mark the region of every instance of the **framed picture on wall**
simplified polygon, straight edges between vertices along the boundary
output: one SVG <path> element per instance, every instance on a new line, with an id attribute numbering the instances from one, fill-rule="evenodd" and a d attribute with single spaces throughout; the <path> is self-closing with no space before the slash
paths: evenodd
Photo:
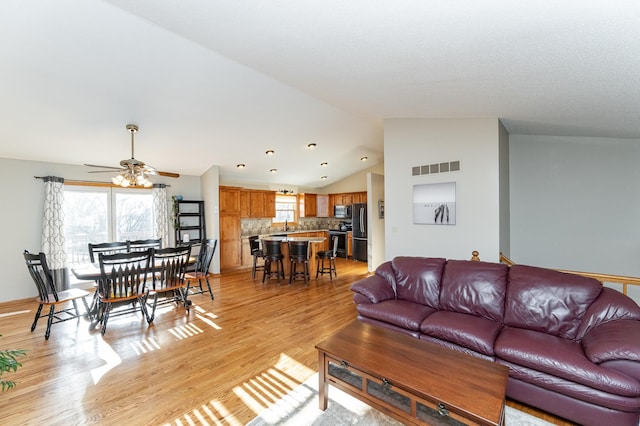
<path id="1" fill-rule="evenodd" d="M 413 223 L 418 224 L 441 225 L 456 225 L 456 186 L 455 182 L 449 182 L 447 183 L 421 184 L 413 186 Z"/>

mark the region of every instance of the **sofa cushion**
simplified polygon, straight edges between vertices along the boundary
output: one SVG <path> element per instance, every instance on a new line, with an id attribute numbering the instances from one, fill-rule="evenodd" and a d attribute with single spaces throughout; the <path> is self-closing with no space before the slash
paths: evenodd
<path id="1" fill-rule="evenodd" d="M 472 350 L 464 346 L 461 346 L 445 340 L 440 339 L 430 336 L 423 334 L 419 334 L 418 338 L 424 341 L 434 343 L 447 348 L 453 350 L 460 352 L 479 358 L 484 359 L 488 361 L 495 361 L 495 357 L 480 353 Z"/>
<path id="2" fill-rule="evenodd" d="M 614 360 L 627 360 L 640 362 L 640 321 L 630 320 L 620 320 L 608 322 L 597 327 L 586 334 L 581 342 L 586 355 L 592 362 L 597 363 Z"/>
<path id="3" fill-rule="evenodd" d="M 438 311 L 427 317 L 423 322 L 420 328 L 421 332 L 427 335 L 459 345 L 488 356 L 494 356 L 494 342 L 502 327 L 500 323 L 476 316 L 453 312 L 443 311 Z"/>
<path id="4" fill-rule="evenodd" d="M 501 332 L 496 340 L 494 350 L 497 358 L 563 379 L 567 381 L 581 384 L 605 392 L 628 397 L 640 397 L 640 383 L 629 376 L 618 371 L 605 368 L 593 363 L 585 356 L 580 343 L 536 331 L 509 327 L 505 327 Z"/>
<path id="5" fill-rule="evenodd" d="M 595 327 L 608 322 L 616 320 L 640 320 L 640 306 L 637 305 L 634 300 L 620 292 L 611 288 L 603 287 L 601 293 L 597 298 L 589 307 L 582 320 L 576 336 L 577 340 L 582 339 L 585 334 Z"/>
<path id="6" fill-rule="evenodd" d="M 427 316 L 433 313 L 435 309 L 416 303 L 400 300 L 388 300 L 374 304 L 361 304 L 356 306 L 358 313 L 362 316 L 367 317 L 395 325 L 414 331 L 419 331 L 422 323 Z"/>
<path id="7" fill-rule="evenodd" d="M 445 265 L 439 298 L 440 304 L 440 309 L 482 317 L 493 321 L 502 322 L 504 315 L 504 301 L 506 290 L 508 270 L 508 266 L 504 264 L 472 261 L 450 260 Z"/>
<path id="8" fill-rule="evenodd" d="M 395 276 L 397 299 L 413 302 L 427 306 L 431 308 L 438 309 L 439 305 L 439 296 L 442 273 L 446 260 L 442 258 L 402 257 L 397 257 L 392 260 L 392 264 Z"/>
<path id="9" fill-rule="evenodd" d="M 510 267 L 505 306 L 504 324 L 511 326 L 544 332 L 564 338 L 575 339 L 580 322 L 591 303 L 596 299 L 602 290 L 602 286 L 597 280 L 573 274 L 564 273 L 548 269 L 522 265 L 515 265 Z"/>

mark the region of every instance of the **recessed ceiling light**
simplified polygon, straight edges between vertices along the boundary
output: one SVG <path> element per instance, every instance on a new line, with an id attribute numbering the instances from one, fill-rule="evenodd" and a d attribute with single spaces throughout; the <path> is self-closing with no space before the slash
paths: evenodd
<path id="1" fill-rule="evenodd" d="M 310 143 L 306 146 L 310 149 L 312 149 L 316 148 L 317 145 L 314 143 Z"/>
<path id="2" fill-rule="evenodd" d="M 244 168 L 245 168 L 245 164 L 241 163 L 238 163 L 236 167 L 241 169 Z"/>
<path id="3" fill-rule="evenodd" d="M 274 168 L 269 170 L 271 174 L 272 173 L 276 173 L 277 171 L 278 170 Z"/>
<path id="4" fill-rule="evenodd" d="M 266 155 L 274 155 L 275 153 L 275 151 L 270 149 L 271 150 L 267 150 L 266 153 Z"/>
<path id="5" fill-rule="evenodd" d="M 367 161 L 368 159 L 368 157 L 364 156 L 360 158 L 360 161 Z"/>
<path id="6" fill-rule="evenodd" d="M 320 165 L 320 166 L 325 167 L 329 164 L 326 162 L 322 162 Z"/>
<path id="7" fill-rule="evenodd" d="M 321 176 L 321 180 L 326 180 L 327 178 L 327 176 Z"/>

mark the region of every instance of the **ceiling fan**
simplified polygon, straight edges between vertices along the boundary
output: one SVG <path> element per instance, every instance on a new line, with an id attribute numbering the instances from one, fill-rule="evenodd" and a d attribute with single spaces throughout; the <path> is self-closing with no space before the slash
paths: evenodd
<path id="1" fill-rule="evenodd" d="M 147 179 L 148 175 L 158 175 L 168 177 L 177 178 L 181 175 L 175 173 L 159 171 L 141 161 L 134 158 L 134 135 L 139 129 L 137 125 L 133 124 L 127 124 L 126 127 L 131 134 L 131 158 L 120 161 L 120 167 L 116 167 L 88 164 L 84 166 L 101 168 L 106 170 L 91 171 L 88 173 L 99 173 L 112 172 L 117 169 L 121 174 L 111 179 L 114 184 L 124 187 L 136 186 L 151 187 L 152 183 Z"/>

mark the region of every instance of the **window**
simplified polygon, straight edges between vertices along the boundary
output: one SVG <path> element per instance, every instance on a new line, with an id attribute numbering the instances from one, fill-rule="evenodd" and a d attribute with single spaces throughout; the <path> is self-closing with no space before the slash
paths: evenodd
<path id="1" fill-rule="evenodd" d="M 294 195 L 276 195 L 276 215 L 272 222 L 273 223 L 283 223 L 286 221 L 290 224 L 296 223 L 297 217 L 296 213 L 297 203 L 297 197 Z"/>
<path id="2" fill-rule="evenodd" d="M 65 248 L 70 266 L 80 263 L 89 262 L 88 246 L 89 241 L 95 243 L 154 238 L 153 197 L 151 191 L 133 190 L 110 188 L 71 186 L 65 186 L 64 214 L 65 218 Z"/>

